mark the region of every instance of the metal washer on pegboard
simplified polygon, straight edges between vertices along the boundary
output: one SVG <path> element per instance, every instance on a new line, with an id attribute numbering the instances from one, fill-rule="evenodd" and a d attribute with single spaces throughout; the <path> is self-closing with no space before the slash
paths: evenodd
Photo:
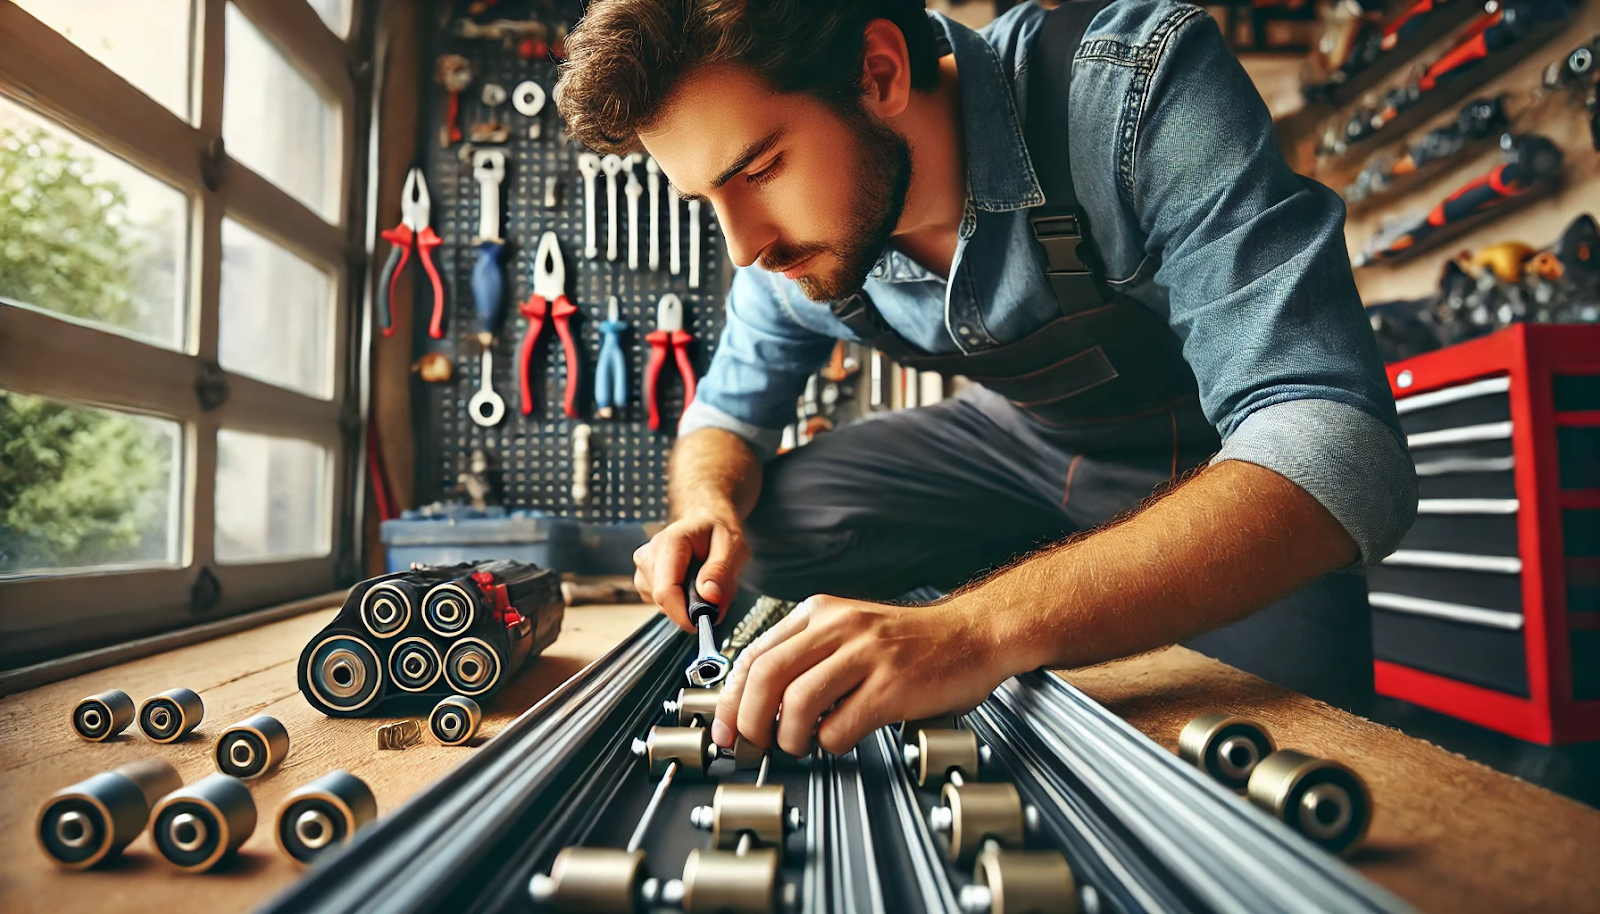
<path id="1" fill-rule="evenodd" d="M 723 325 L 722 239 L 710 207 L 701 208 L 700 288 L 689 289 L 689 207 L 680 201 L 682 272 L 669 274 L 668 193 L 663 175 L 660 196 L 660 270 L 648 270 L 649 192 L 639 199 L 640 269 L 627 268 L 627 202 L 622 175 L 617 176 L 619 259 L 606 260 L 607 196 L 605 175 L 596 178 L 596 221 L 600 258 L 585 259 L 583 182 L 576 163 L 582 144 L 564 141 L 564 124 L 551 101 L 539 112 L 540 138 L 529 139 L 530 120 L 507 102 L 490 109 L 482 100 L 482 86 L 494 82 L 510 93 L 524 80 L 534 80 L 550 95 L 558 72 L 550 60 L 524 60 L 499 43 L 442 37 L 433 54 L 459 53 L 473 65 L 473 83 L 460 97 L 461 130 L 492 118 L 510 127 L 505 178 L 501 194 L 502 236 L 506 245 L 501 261 L 506 291 L 502 323 L 493 348 L 493 387 L 506 403 L 505 419 L 487 428 L 473 422 L 466 403 L 480 386 L 480 356 L 471 283 L 481 199 L 469 155 L 461 156 L 461 145 L 440 149 L 437 137 L 448 97 L 431 79 L 434 56 L 428 56 L 427 180 L 434 193 L 434 223 L 444 242 L 435 256 L 445 274 L 446 308 L 445 339 L 432 340 L 419 328 L 419 349 L 451 353 L 456 371 L 450 384 L 423 386 L 419 404 L 431 425 L 419 434 L 419 497 L 429 501 L 449 494 L 477 448 L 489 455 L 501 495 L 506 505 L 595 522 L 660 520 L 667 514 L 665 471 L 676 422 L 683 409 L 683 390 L 670 356 L 660 375 L 661 432 L 649 430 L 643 398 L 644 373 L 658 298 L 671 291 L 684 302 L 684 326 L 695 338 L 688 350 L 698 376 L 707 370 Z M 546 327 L 534 348 L 529 379 L 536 402 L 530 415 L 521 412 L 517 352 L 528 324 L 517 307 L 532 293 L 532 271 L 539 240 L 545 231 L 555 231 L 565 263 L 567 295 L 579 312 L 571 319 L 581 367 L 577 401 L 582 419 L 568 419 L 562 410 L 567 367 L 553 327 Z M 608 295 L 618 298 L 629 397 L 610 420 L 594 418 L 594 374 Z M 589 498 L 583 507 L 574 506 L 571 430 L 579 421 L 590 424 Z M 559 179 L 555 208 L 543 207 L 546 176 Z M 641 182 L 648 184 L 643 163 L 635 168 Z"/>

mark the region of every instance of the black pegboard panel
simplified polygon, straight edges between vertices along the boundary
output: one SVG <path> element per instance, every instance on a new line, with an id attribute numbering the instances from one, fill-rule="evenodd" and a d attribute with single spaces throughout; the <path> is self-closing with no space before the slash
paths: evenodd
<path id="1" fill-rule="evenodd" d="M 432 223 L 444 242 L 436 253 L 447 297 L 444 340 L 429 339 L 424 315 L 417 320 L 417 350 L 449 353 L 456 368 L 451 382 L 434 385 L 417 381 L 418 493 L 421 502 L 447 497 L 476 448 L 490 455 L 493 478 L 506 505 L 597 522 L 662 520 L 667 514 L 665 470 L 683 400 L 682 386 L 670 356 L 661 371 L 663 431 L 649 430 L 642 385 L 658 298 L 669 291 L 682 299 L 685 327 L 695 338 L 688 350 L 698 376 L 706 372 L 723 323 L 723 243 L 711 207 L 702 207 L 700 288 L 688 288 L 689 215 L 687 205 L 680 202 L 682 273 L 669 274 L 666 176 L 662 176 L 660 270 L 648 271 L 648 179 L 643 163 L 635 167 L 645 192 L 640 197 L 640 270 L 627 269 L 625 173 L 618 176 L 619 259 L 605 260 L 607 213 L 605 175 L 596 178 L 598 260 L 584 258 L 583 180 L 576 164 L 582 145 L 563 141 L 563 124 L 551 99 L 540 114 L 541 138 L 528 138 L 529 119 L 517 113 L 509 101 L 497 107 L 496 118 L 511 128 L 501 200 L 506 297 L 503 322 L 493 349 L 493 387 L 506 403 L 506 417 L 495 427 L 478 426 L 466 406 L 480 384 L 480 355 L 470 278 L 478 252 L 473 243 L 481 206 L 470 157 L 460 157 L 461 145 L 440 149 L 437 134 L 445 115 L 446 95 L 431 79 L 436 55 L 459 53 L 473 64 L 474 80 L 460 100 L 461 130 L 491 118 L 480 92 L 491 81 L 511 93 L 520 82 L 531 78 L 551 94 L 557 73 L 551 60 L 524 60 L 497 42 L 458 40 L 442 28 L 427 49 L 424 167 L 432 197 Z M 527 325 L 517 306 L 532 293 L 532 264 L 543 232 L 556 232 L 566 267 L 568 297 L 579 310 L 571 319 L 581 367 L 578 402 L 581 420 L 564 416 L 565 361 L 554 326 L 546 326 L 533 353 L 531 380 L 535 402 L 531 415 L 522 414 L 515 359 Z M 629 325 L 622 338 L 628 378 L 628 402 L 610 419 L 594 418 L 595 370 L 608 294 L 618 296 L 621 319 Z M 589 500 L 581 509 L 572 503 L 571 429 L 581 421 L 590 425 Z M 543 207 L 544 179 L 552 174 L 560 180 L 556 208 Z"/>

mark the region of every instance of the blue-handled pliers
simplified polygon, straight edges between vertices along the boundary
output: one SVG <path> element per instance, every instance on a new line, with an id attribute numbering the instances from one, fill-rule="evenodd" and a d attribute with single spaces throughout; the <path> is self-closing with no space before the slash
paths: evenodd
<path id="1" fill-rule="evenodd" d="M 599 325 L 602 337 L 597 366 L 595 399 L 597 407 L 596 415 L 601 418 L 612 418 L 615 409 L 625 407 L 627 400 L 627 391 L 625 361 L 621 343 L 621 335 L 627 325 L 619 319 L 619 304 L 616 296 L 608 296 L 607 319 Z"/>

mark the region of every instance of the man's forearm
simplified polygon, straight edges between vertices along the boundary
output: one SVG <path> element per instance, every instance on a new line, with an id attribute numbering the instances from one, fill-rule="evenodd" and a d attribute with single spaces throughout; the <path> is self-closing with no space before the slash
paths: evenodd
<path id="1" fill-rule="evenodd" d="M 1074 668 L 1156 648 L 1239 619 L 1324 574 L 1354 562 L 1357 552 L 1353 540 L 1327 510 L 1304 490 L 1268 469 L 1240 461 L 1224 461 L 1210 468 L 1124 522 L 1030 558 L 952 597 L 992 620 L 998 647 L 1016 659 L 1016 672 L 1039 667 Z"/>
<path id="2" fill-rule="evenodd" d="M 715 516 L 741 520 L 753 509 L 760 492 L 762 464 L 750 447 L 736 435 L 718 428 L 702 428 L 680 438 L 673 449 L 669 471 L 669 499 L 671 516 L 675 520 L 696 512 L 706 512 Z"/>

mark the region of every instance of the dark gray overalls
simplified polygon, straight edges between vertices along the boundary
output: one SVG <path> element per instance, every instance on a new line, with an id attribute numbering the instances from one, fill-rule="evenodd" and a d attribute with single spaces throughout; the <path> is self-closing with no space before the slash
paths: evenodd
<path id="1" fill-rule="evenodd" d="M 883 320 L 865 291 L 833 305 L 834 314 L 865 342 L 907 368 L 968 377 L 977 386 L 932 407 L 885 414 L 832 432 L 765 465 L 761 498 L 746 525 L 754 557 L 742 580 L 760 592 L 797 600 L 815 593 L 888 601 L 923 587 L 947 591 L 1009 560 L 1132 511 L 1156 490 L 1202 464 L 1221 447 L 1217 433 L 1199 408 L 1196 377 L 1182 356 L 1180 340 L 1160 316 L 1108 287 L 1072 181 L 1061 101 L 1070 97 L 1071 62 L 1088 22 L 1106 3 L 1078 0 L 1048 14 L 1034 51 L 1026 143 L 1047 202 L 1029 215 L 1062 314 L 1022 340 L 975 354 L 931 355 L 903 339 Z M 1192 639 L 1189 645 L 1303 692 L 1346 707 L 1358 704 L 1371 690 L 1370 627 L 1362 575 L 1330 575 L 1242 623 Z"/>

